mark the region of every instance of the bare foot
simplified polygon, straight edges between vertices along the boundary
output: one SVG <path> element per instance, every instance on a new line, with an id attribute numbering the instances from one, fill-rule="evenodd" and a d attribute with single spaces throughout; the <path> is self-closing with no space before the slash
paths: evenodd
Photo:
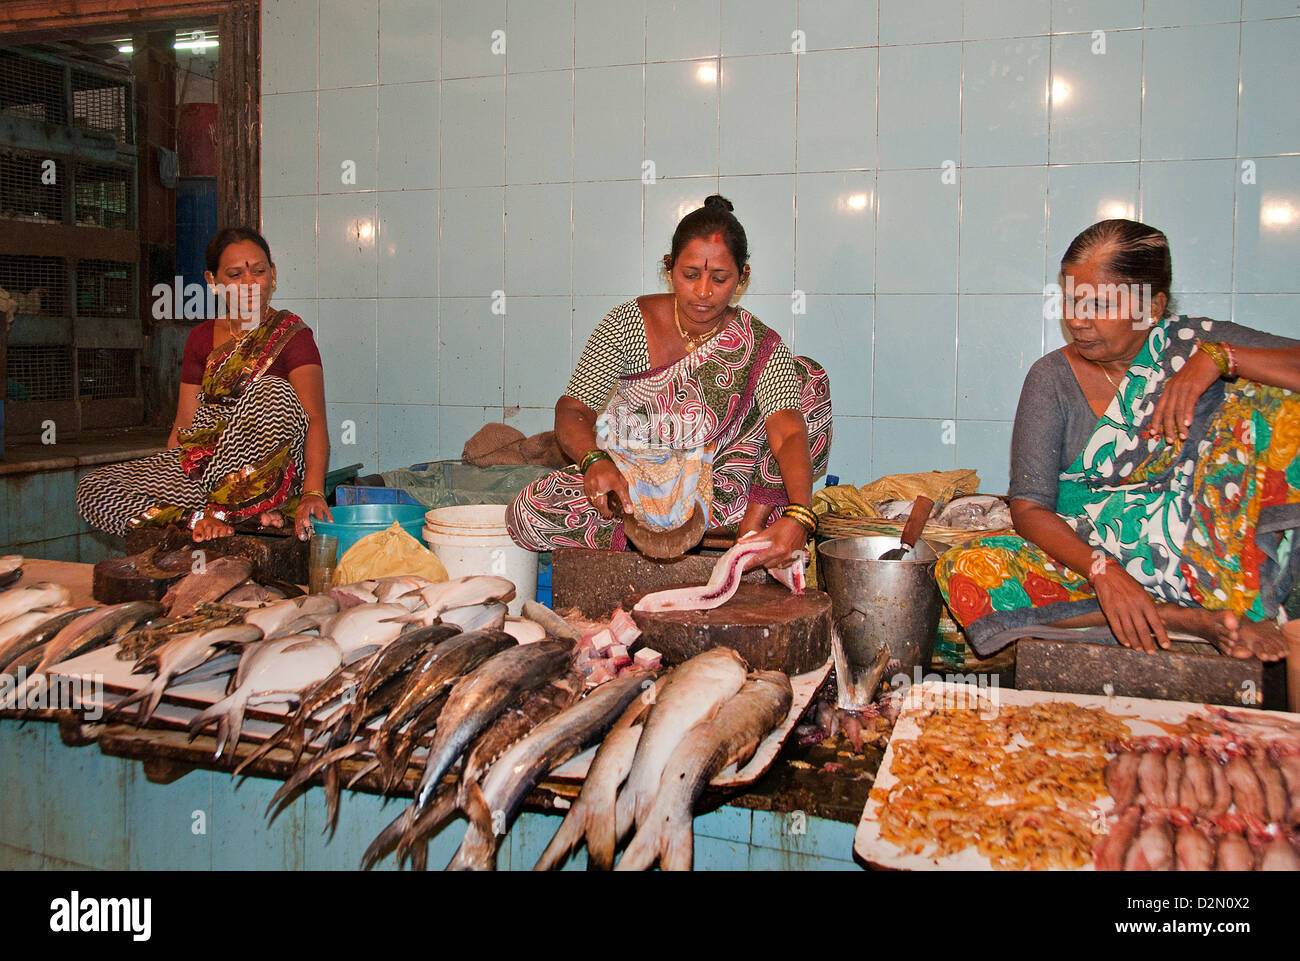
<path id="1" fill-rule="evenodd" d="M 204 517 L 196 524 L 191 536 L 194 542 L 199 543 L 209 539 L 221 538 L 233 534 L 233 528 L 228 524 L 215 518 Z"/>
<path id="2" fill-rule="evenodd" d="M 283 528 L 285 522 L 282 514 L 278 512 L 264 512 L 259 515 L 259 524 L 265 528 Z"/>
<path id="3" fill-rule="evenodd" d="M 1227 655 L 1244 659 L 1257 656 L 1261 661 L 1276 661 L 1286 656 L 1286 646 L 1278 626 L 1272 621 L 1256 622 L 1247 620 L 1243 622 L 1231 611 L 1204 611 L 1205 630 L 1198 632 Z"/>

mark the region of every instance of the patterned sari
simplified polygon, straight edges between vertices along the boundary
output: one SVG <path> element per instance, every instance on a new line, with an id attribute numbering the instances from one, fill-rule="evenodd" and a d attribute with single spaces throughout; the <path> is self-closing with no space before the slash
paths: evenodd
<path id="1" fill-rule="evenodd" d="M 758 379 L 781 338 L 742 308 L 738 310 L 721 332 L 675 363 L 621 378 L 597 424 L 598 441 L 629 480 L 637 518 L 659 529 L 673 529 L 687 522 L 697 509 L 706 513 L 708 527 L 736 529 L 750 502 L 784 507 L 788 500 L 777 461 L 768 444 L 764 417 L 754 397 Z M 584 494 L 582 473 L 574 466 L 543 477 L 514 498 L 506 516 L 512 537 L 522 546 L 541 552 L 567 546 L 622 550 L 628 546 L 622 522 L 602 518 Z M 806 358 L 794 357 L 800 384 L 800 405 L 807 427 L 814 477 L 826 471 L 831 435 L 829 381 L 823 367 Z"/>
<path id="2" fill-rule="evenodd" d="M 1171 316 L 1154 326 L 1080 455 L 1060 476 L 1057 511 L 1084 542 L 1117 561 L 1159 601 L 1211 610 L 1229 610 L 1251 621 L 1273 619 L 1300 571 L 1292 541 L 1300 522 L 1300 394 L 1242 379 L 1214 384 L 1199 400 L 1186 442 L 1172 447 L 1158 437 L 1143 438 L 1161 388 L 1189 359 L 1200 335 L 1213 329 L 1210 321 Z M 935 569 L 941 592 L 976 651 L 986 656 L 1040 626 L 1101 610 L 1089 582 L 1019 536 L 1000 534 L 979 538 L 945 553 Z"/>
<path id="3" fill-rule="evenodd" d="M 207 507 L 220 508 L 232 522 L 277 509 L 293 513 L 305 466 L 306 413 L 290 383 L 266 373 L 292 337 L 306 326 L 294 313 L 267 309 L 260 325 L 241 338 L 213 350 L 206 360 L 197 407 L 190 429 L 177 433 L 181 447 L 138 460 L 106 467 L 87 475 L 78 486 L 77 499 L 81 515 L 95 527 L 118 535 L 135 526 L 186 523 Z"/>

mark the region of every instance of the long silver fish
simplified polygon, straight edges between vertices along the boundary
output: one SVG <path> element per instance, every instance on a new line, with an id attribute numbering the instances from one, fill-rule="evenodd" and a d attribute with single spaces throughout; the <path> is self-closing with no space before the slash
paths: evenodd
<path id="1" fill-rule="evenodd" d="M 38 583 L 28 587 L 11 589 L 0 595 L 0 624 L 31 610 L 55 608 L 68 605 L 71 600 L 71 592 L 66 587 L 49 583 Z"/>
<path id="2" fill-rule="evenodd" d="M 659 786 L 663 770 L 668 758 L 690 728 L 712 716 L 724 702 L 738 692 L 745 681 L 748 667 L 739 654 L 730 648 L 718 647 L 699 654 L 673 669 L 647 718 L 626 784 L 619 796 L 616 807 L 616 832 L 619 839 L 623 838 L 635 823 L 639 824 L 649 810 Z"/>
<path id="3" fill-rule="evenodd" d="M 458 608 L 443 612 L 438 619 L 443 623 L 456 625 L 465 632 L 486 629 L 502 630 L 507 617 L 507 605 L 497 602 Z"/>
<path id="4" fill-rule="evenodd" d="M 470 783 L 465 790 L 470 823 L 459 849 L 448 866 L 448 870 L 494 870 L 499 837 L 507 830 L 527 794 L 545 774 L 603 736 L 628 706 L 653 680 L 648 674 L 628 674 L 601 685 L 576 704 L 541 724 L 502 755 L 488 772 L 481 785 Z M 539 645 L 524 645 L 523 651 Z"/>
<path id="5" fill-rule="evenodd" d="M 217 725 L 216 757 L 221 757 L 228 747 L 233 753 L 239 740 L 246 707 L 264 703 L 296 701 L 305 689 L 329 675 L 341 665 L 341 654 L 337 645 L 327 638 L 297 635 L 259 643 L 250 649 L 240 663 L 238 682 L 232 693 L 197 715 L 189 724 L 190 740 L 214 721 Z"/>
<path id="6" fill-rule="evenodd" d="M 435 625 L 428 628 L 421 628 L 401 635 L 375 655 L 368 670 L 357 687 L 353 698 L 352 723 L 355 730 L 366 710 L 366 703 L 380 687 L 394 681 L 437 646 L 461 632 L 456 627 L 449 625 Z"/>
<path id="7" fill-rule="evenodd" d="M 788 677 L 779 671 L 765 671 L 746 681 L 738 693 L 722 706 L 712 720 L 693 727 L 670 756 L 653 804 L 614 870 L 647 870 L 658 860 L 662 870 L 691 870 L 693 862 L 693 816 L 695 801 L 714 777 L 732 763 L 742 763 L 752 757 L 761 741 L 789 714 L 793 694 Z"/>
<path id="8" fill-rule="evenodd" d="M 418 593 L 427 606 L 407 616 L 406 620 L 426 626 L 433 623 L 446 611 L 495 602 L 509 601 L 514 595 L 516 590 L 514 583 L 505 578 L 491 575 L 470 575 L 421 589 Z"/>
<path id="9" fill-rule="evenodd" d="M 225 627 L 178 636 L 157 648 L 138 661 L 132 673 L 154 672 L 154 679 L 144 687 L 119 702 L 110 716 L 120 716 L 129 705 L 139 703 L 136 724 L 143 725 L 151 718 L 167 688 L 180 676 L 192 671 L 221 653 L 228 644 L 246 644 L 262 638 L 260 629 L 250 625 L 230 625 Z"/>
<path id="10" fill-rule="evenodd" d="M 94 609 L 70 622 L 46 645 L 45 656 L 37 667 L 37 673 L 43 673 L 54 665 L 101 646 L 112 643 L 120 636 L 146 620 L 159 616 L 163 610 L 160 604 L 150 601 L 132 601 Z"/>
<path id="11" fill-rule="evenodd" d="M 54 636 L 64 626 L 76 617 L 94 609 L 90 607 L 77 609 L 62 607 L 52 610 L 30 611 L 11 619 L 0 626 L 0 671 L 4 670 L 8 663 L 35 647 L 44 643 Z"/>
<path id="12" fill-rule="evenodd" d="M 602 741 L 584 779 L 581 792 L 535 866 L 533 870 L 554 870 L 570 852 L 586 838 L 589 870 L 610 870 L 613 866 L 617 843 L 615 824 L 615 808 L 618 790 L 628 776 L 643 729 L 644 714 L 657 698 L 657 689 L 647 689 L 624 713 Z M 655 686 L 662 687 L 666 679 L 660 677 Z"/>
<path id="13" fill-rule="evenodd" d="M 527 645 L 511 647 L 494 656 L 456 683 L 440 716 L 416 798 L 417 811 L 425 806 L 443 776 L 468 745 L 512 703 L 525 694 L 549 682 L 567 669 L 573 645 L 571 641 L 550 640 Z"/>

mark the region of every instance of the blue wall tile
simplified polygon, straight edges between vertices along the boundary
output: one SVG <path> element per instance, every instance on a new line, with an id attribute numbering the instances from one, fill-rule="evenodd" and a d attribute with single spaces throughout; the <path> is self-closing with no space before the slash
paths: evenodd
<path id="1" fill-rule="evenodd" d="M 321 88 L 344 87 L 378 83 L 378 50 L 379 44 L 378 5 L 374 3 L 357 4 L 349 0 L 319 0 L 319 38 L 320 46 L 319 79 Z"/>
<path id="2" fill-rule="evenodd" d="M 721 0 L 721 52 L 725 56 L 791 52 L 792 35 L 797 23 L 797 3 L 793 0 Z"/>
<path id="3" fill-rule="evenodd" d="M 377 405 L 371 404 L 354 404 L 327 402 L 327 420 L 331 435 L 330 469 L 357 463 L 363 464 L 362 473 L 371 473 L 379 470 L 377 433 L 378 419 Z"/>
<path id="4" fill-rule="evenodd" d="M 394 405 L 380 404 L 378 408 L 379 428 L 379 463 L 381 471 L 393 470 L 435 460 L 438 449 L 439 407 L 432 405 Z"/>
<path id="5" fill-rule="evenodd" d="M 378 88 L 373 86 L 331 90 L 321 90 L 318 102 L 319 132 L 318 164 L 321 193 L 354 193 L 361 190 L 374 189 L 378 183 Z"/>
<path id="6" fill-rule="evenodd" d="M 1157 226 L 1170 238 L 1175 290 L 1231 291 L 1232 240 L 1234 211 L 1232 193 L 1225 189 L 1236 178 L 1237 166 L 1233 160 L 1146 163 L 1142 164 L 1142 221 Z M 1196 198 L 1196 203 L 1188 203 L 1188 198 Z"/>
<path id="7" fill-rule="evenodd" d="M 873 414 L 879 417 L 921 416 L 950 419 L 954 411 L 954 391 L 950 388 L 956 368 L 957 297 L 953 295 L 898 295 L 877 297 L 875 322 L 874 391 Z"/>
<path id="8" fill-rule="evenodd" d="M 978 420 L 1014 420 L 1020 388 L 1029 369 L 1041 356 L 1044 298 L 1040 295 L 963 295 L 959 300 L 957 376 L 957 414 L 959 418 Z"/>
<path id="9" fill-rule="evenodd" d="M 276 56 L 264 59 L 260 68 L 264 93 L 275 93 L 316 89 L 318 85 L 318 0 L 280 0 L 279 3 L 262 5 L 261 39 L 264 49 L 276 50 Z"/>
<path id="10" fill-rule="evenodd" d="M 491 298 L 444 298 L 440 305 L 439 400 L 442 404 L 495 406 L 502 406 L 502 360 L 504 345 L 504 318 L 493 313 Z"/>
<path id="11" fill-rule="evenodd" d="M 385 299 L 378 302 L 377 326 L 378 354 L 385 358 L 383 377 L 378 379 L 379 401 L 383 403 L 400 403 L 437 404 L 439 337 L 438 300 L 431 298 Z"/>
<path id="12" fill-rule="evenodd" d="M 1300 46 L 1300 18 L 1243 24 L 1241 34 L 1241 97 L 1238 124 L 1238 151 L 1241 156 L 1250 157 L 1296 151 L 1296 132 L 1300 127 L 1300 104 L 1295 96 L 1279 96 L 1279 90 L 1295 91 L 1300 85 L 1300 63 L 1294 53 Z"/>
<path id="13" fill-rule="evenodd" d="M 930 42 L 962 39 L 963 6 L 962 0 L 880 0 L 880 44 L 930 43 Z"/>
<path id="14" fill-rule="evenodd" d="M 749 869 L 749 848 L 743 843 L 698 835 L 694 836 L 693 870 L 702 871 L 744 871 Z"/>
<path id="15" fill-rule="evenodd" d="M 947 436 L 956 439 L 956 422 L 951 420 L 896 419 L 877 416 L 872 419 L 872 477 L 876 478 L 892 473 L 903 473 L 931 470 L 950 470 L 958 466 L 955 461 L 955 444 L 944 443 Z"/>
<path id="16" fill-rule="evenodd" d="M 441 45 L 441 0 L 379 0 L 379 79 L 386 84 L 438 80 L 440 75 Z"/>
<path id="17" fill-rule="evenodd" d="M 574 6 L 572 0 L 529 0 L 525 3 L 511 3 L 508 9 L 508 35 L 514 41 L 508 46 L 507 68 L 510 73 L 515 73 L 571 67 L 574 62 Z"/>
<path id="18" fill-rule="evenodd" d="M 1012 423 L 1004 421 L 993 422 L 958 420 L 957 425 L 956 463 L 959 468 L 976 470 L 980 478 L 979 490 L 986 493 L 1005 494 L 1009 486 L 1009 470 Z"/>
<path id="19" fill-rule="evenodd" d="M 276 264 L 276 301 L 298 298 L 315 298 L 317 291 L 316 280 L 317 247 L 316 236 L 317 202 L 314 196 L 269 197 L 262 200 L 262 232 L 272 250 Z"/>
<path id="20" fill-rule="evenodd" d="M 1235 289 L 1239 292 L 1296 292 L 1300 287 L 1296 266 L 1300 259 L 1300 156 L 1259 160 L 1256 185 L 1238 185 L 1235 272 Z"/>
<path id="21" fill-rule="evenodd" d="M 798 26 L 805 34 L 808 50 L 872 46 L 878 42 L 879 0 L 800 0 L 798 12 Z"/>
<path id="22" fill-rule="evenodd" d="M 948 292 L 957 290 L 957 260 L 959 183 L 945 182 L 939 169 L 907 171 L 881 171 L 877 180 L 878 225 L 877 232 L 876 291 L 880 293 Z"/>
<path id="23" fill-rule="evenodd" d="M 578 183 L 573 184 L 573 290 L 575 294 L 600 294 L 615 298 L 626 298 L 651 286 L 643 283 L 641 206 L 642 202 L 642 185 L 637 181 Z"/>
<path id="24" fill-rule="evenodd" d="M 438 290 L 437 242 L 438 238 L 438 190 L 404 190 L 378 193 L 378 214 L 377 275 L 378 291 L 389 297 L 426 297 L 436 295 Z"/>
<path id="25" fill-rule="evenodd" d="M 857 825 L 815 817 L 801 812 L 782 813 L 766 811 L 754 811 L 752 842 L 756 851 L 761 848 L 841 861 L 851 861 L 853 841 Z"/>
<path id="26" fill-rule="evenodd" d="M 836 474 L 845 482 L 863 483 L 880 475 L 874 470 L 872 461 L 873 447 L 873 425 L 878 422 L 873 418 L 836 415 L 833 422 L 833 432 L 829 462 L 828 473 Z M 834 409 L 836 386 L 832 381 L 832 405 Z"/>
<path id="27" fill-rule="evenodd" d="M 964 45 L 965 76 L 962 98 L 962 165 L 1044 163 L 1047 157 L 1048 123 L 1047 84 L 1050 41 L 1042 37 L 968 43 Z"/>
<path id="28" fill-rule="evenodd" d="M 697 840 L 704 837 L 732 841 L 743 844 L 748 844 L 750 840 L 752 818 L 750 809 L 728 806 L 723 806 L 708 813 L 695 816 L 693 824 L 693 831 Z"/>
<path id="29" fill-rule="evenodd" d="M 1233 23 L 1146 31 L 1144 47 L 1144 99 L 1142 111 L 1142 150 L 1144 159 L 1189 159 L 1201 157 L 1231 157 L 1235 152 L 1238 81 L 1237 62 L 1215 55 L 1239 43 L 1240 25 Z"/>
<path id="30" fill-rule="evenodd" d="M 488 423 L 501 421 L 503 413 L 502 408 L 463 406 L 449 406 L 445 400 L 439 410 L 439 448 L 437 459 L 460 459 L 465 443 L 480 429 Z"/>
<path id="31" fill-rule="evenodd" d="M 568 182 L 572 179 L 573 146 L 572 127 L 574 91 L 574 75 L 569 70 L 511 76 L 507 82 L 506 111 L 506 182 L 512 184 Z"/>
<path id="32" fill-rule="evenodd" d="M 506 291 L 512 297 L 526 295 L 568 295 L 572 286 L 569 226 L 572 186 L 566 183 L 506 187 Z"/>
<path id="33" fill-rule="evenodd" d="M 719 0 L 646 0 L 646 47 L 645 56 L 647 61 L 677 60 L 704 57 L 716 57 L 720 52 L 721 17 Z"/>
<path id="34" fill-rule="evenodd" d="M 718 170 L 719 82 L 717 60 L 663 63 L 647 63 L 646 68 L 645 158 L 655 164 L 656 175 L 661 178 L 716 174 Z"/>
<path id="35" fill-rule="evenodd" d="M 849 293 L 872 292 L 875 287 L 875 175 L 870 172 L 800 174 L 797 178 L 798 202 L 795 270 L 796 286 L 806 292 L 827 293 Z"/>
<path id="36" fill-rule="evenodd" d="M 969 168 L 962 172 L 961 250 L 959 266 L 961 291 L 983 293 L 1041 291 L 1046 242 L 1047 171 L 1041 167 L 998 167 L 994 168 Z"/>
<path id="37" fill-rule="evenodd" d="M 318 247 L 317 294 L 323 298 L 375 297 L 378 293 L 377 266 L 378 213 L 376 193 L 369 192 L 349 195 L 320 195 L 317 208 Z"/>
<path id="38" fill-rule="evenodd" d="M 513 297 L 508 301 L 505 342 L 504 402 L 506 406 L 544 407 L 553 405 L 566 387 L 569 375 L 571 307 L 570 298 L 566 295 L 562 297 Z"/>
<path id="39" fill-rule="evenodd" d="M 796 318 L 795 353 L 810 357 L 822 364 L 830 377 L 832 402 L 837 424 L 841 415 L 869 417 L 872 413 L 874 308 L 873 298 L 863 295 L 814 296 L 808 298 L 807 313 Z"/>
<path id="40" fill-rule="evenodd" d="M 876 164 L 876 96 L 877 52 L 873 50 L 857 51 L 835 50 L 809 53 L 799 58 L 797 135 L 800 171 L 807 171 L 874 168 Z"/>
<path id="41" fill-rule="evenodd" d="M 1051 24 L 1051 5 L 1040 0 L 964 0 L 964 37 L 968 40 L 974 40 L 1041 35 L 1049 32 Z"/>
<path id="42" fill-rule="evenodd" d="M 268 804 L 283 782 L 253 777 L 238 782 L 220 771 L 213 774 L 212 809 L 209 821 L 213 870 L 241 869 L 269 871 L 301 870 L 305 867 L 306 827 L 306 801 L 310 799 L 314 804 L 324 805 L 320 790 L 298 797 L 282 809 L 273 821 L 266 817 Z M 314 836 L 310 843 L 318 844 Z"/>
<path id="43" fill-rule="evenodd" d="M 1242 7 L 1240 0 L 1145 0 L 1144 22 L 1147 27 L 1176 26 L 1189 24 L 1234 22 L 1239 19 Z M 1296 5 L 1296 12 L 1300 12 L 1300 5 Z"/>
<path id="44" fill-rule="evenodd" d="M 408 190 L 439 187 L 440 85 L 435 82 L 419 83 L 385 84 L 378 89 L 379 105 L 378 135 L 381 146 L 379 151 L 377 185 L 384 190 Z"/>
<path id="45" fill-rule="evenodd" d="M 214 776 L 226 782 L 228 776 L 204 770 L 194 770 L 166 786 L 148 782 L 141 764 L 130 763 L 125 782 L 125 820 L 121 826 L 129 847 L 129 865 L 132 870 L 209 870 L 212 865 L 212 821 Z"/>
<path id="46" fill-rule="evenodd" d="M 505 289 L 504 262 L 504 191 L 497 187 L 459 190 L 442 190 L 440 198 L 441 208 L 439 262 L 439 294 L 444 297 L 490 297 L 493 291 Z"/>
<path id="47" fill-rule="evenodd" d="M 1104 35 L 1105 53 L 1097 52 L 1100 42 L 1087 34 L 1053 37 L 1052 58 L 1050 129 L 1050 157 L 1052 163 L 1077 163 L 1099 161 L 1136 160 L 1142 140 L 1137 134 L 1141 109 L 1142 41 L 1138 32 L 1111 32 Z"/>
<path id="48" fill-rule="evenodd" d="M 742 218 L 748 234 L 751 275 L 746 295 L 780 294 L 787 298 L 786 313 L 789 305 L 788 299 L 794 284 L 795 242 L 794 175 L 768 175 L 749 177 L 722 177 L 719 183 L 719 191 L 734 204 L 737 217 Z"/>
<path id="49" fill-rule="evenodd" d="M 442 75 L 443 79 L 492 75 L 504 73 L 510 41 L 507 35 L 505 50 L 494 44 L 494 32 L 506 28 L 505 0 L 442 0 Z M 526 38 L 519 37 L 520 42 L 526 42 Z"/>
<path id="50" fill-rule="evenodd" d="M 315 90 L 309 92 L 266 95 L 261 99 L 262 141 L 262 168 L 261 187 L 263 196 L 316 193 L 317 187 L 316 162 L 318 133 L 317 112 L 317 94 Z"/>
<path id="51" fill-rule="evenodd" d="M 327 375 L 328 396 L 332 401 L 351 404 L 374 403 L 378 401 L 377 318 L 377 300 L 339 299 L 319 301 L 320 321 L 323 332 L 318 338 Z"/>
<path id="52" fill-rule="evenodd" d="M 1138 27 L 1142 25 L 1143 0 L 1052 0 L 1052 29 L 1057 32 L 1107 30 Z"/>
<path id="53" fill-rule="evenodd" d="M 574 180 L 638 179 L 642 176 L 644 116 L 644 67 L 639 65 L 575 70 L 574 151 Z"/>
<path id="54" fill-rule="evenodd" d="M 882 169 L 939 167 L 946 159 L 957 163 L 960 149 L 961 45 L 930 44 L 926 45 L 880 48 L 879 135 L 879 164 Z"/>
<path id="55" fill-rule="evenodd" d="M 797 60 L 788 54 L 725 60 L 721 79 L 720 138 L 719 165 L 724 174 L 756 174 L 789 172 L 794 170 L 795 69 Z M 764 104 L 763 122 L 755 122 L 752 106 L 756 101 Z"/>
<path id="56" fill-rule="evenodd" d="M 635 63 L 639 65 L 644 57 L 645 35 L 645 0 L 576 0 L 575 47 L 576 65 L 581 66 L 598 66 Z"/>
<path id="57" fill-rule="evenodd" d="M 443 187 L 458 187 L 500 185 L 504 183 L 505 155 L 504 134 L 505 100 L 505 78 L 492 77 L 447 81 L 442 84 L 442 126 L 452 134 L 442 140 L 441 153 L 441 182 Z"/>
<path id="58" fill-rule="evenodd" d="M 1138 164 L 1096 164 L 1089 165 L 1055 166 L 1049 168 L 1049 212 L 1047 258 L 1047 279 L 1054 282 L 1061 258 L 1072 239 L 1085 228 L 1100 220 L 1111 218 L 1134 218 L 1138 209 Z"/>

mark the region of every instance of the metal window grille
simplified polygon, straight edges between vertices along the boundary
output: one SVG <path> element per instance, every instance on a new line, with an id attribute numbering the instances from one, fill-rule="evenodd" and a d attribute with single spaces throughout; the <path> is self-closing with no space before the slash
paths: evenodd
<path id="1" fill-rule="evenodd" d="M 61 258 L 24 255 L 0 255 L 0 287 L 14 302 L 14 313 L 35 316 L 67 316 L 66 305 L 65 264 Z"/>
<path id="2" fill-rule="evenodd" d="M 31 152 L 0 147 L 0 217 L 42 223 L 59 223 L 62 219 L 62 191 L 66 165 L 60 158 L 44 157 Z"/>
<path id="3" fill-rule="evenodd" d="M 71 71 L 74 125 L 89 130 L 110 133 L 122 144 L 134 143 L 134 132 L 129 109 L 130 101 L 128 80 L 117 80 L 73 67 Z"/>
<path id="4" fill-rule="evenodd" d="M 72 349 L 67 346 L 11 346 L 7 348 L 8 399 L 14 401 L 30 401 L 37 402 L 68 401 L 73 399 L 73 376 Z"/>
<path id="5" fill-rule="evenodd" d="M 137 296 L 135 264 L 93 259 L 84 259 L 77 262 L 76 277 L 77 315 L 84 316 L 115 317 L 136 315 L 135 305 Z"/>
<path id="6" fill-rule="evenodd" d="M 90 349 L 81 347 L 78 351 L 78 392 L 80 397 L 98 400 L 117 398 L 131 398 L 137 396 L 137 351 L 132 349 L 102 348 Z"/>
<path id="7" fill-rule="evenodd" d="M 78 161 L 76 165 L 74 193 L 75 221 L 78 225 L 104 227 L 118 229 L 133 229 L 135 225 L 134 185 L 132 172 L 129 168 Z"/>
<path id="8" fill-rule="evenodd" d="M 64 68 L 56 64 L 25 56 L 13 51 L 0 51 L 0 114 L 63 125 L 67 120 L 63 82 Z"/>

